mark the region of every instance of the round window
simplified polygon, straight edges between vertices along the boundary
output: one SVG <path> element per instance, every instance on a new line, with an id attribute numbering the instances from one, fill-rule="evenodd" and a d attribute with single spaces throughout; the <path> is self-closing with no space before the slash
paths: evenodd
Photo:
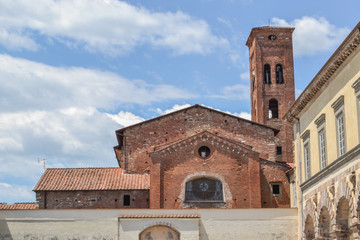
<path id="1" fill-rule="evenodd" d="M 205 146 L 201 146 L 198 151 L 200 157 L 204 159 L 208 158 L 209 157 L 211 152 L 209 147 Z"/>

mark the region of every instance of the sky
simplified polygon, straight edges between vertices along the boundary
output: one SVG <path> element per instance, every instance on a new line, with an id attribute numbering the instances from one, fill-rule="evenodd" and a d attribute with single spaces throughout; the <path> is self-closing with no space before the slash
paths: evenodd
<path id="1" fill-rule="evenodd" d="M 47 168 L 80 167 L 117 167 L 113 146 L 117 144 L 114 130 L 189 106 L 199 104 L 250 119 L 250 110 L 248 49 L 245 44 L 252 27 L 264 26 L 291 26 L 296 28 L 293 36 L 296 95 L 299 95 L 359 20 L 360 0 L 306 0 L 300 1 L 278 0 L 145 0 L 141 1 L 93 0 L 0 0 L 0 202 L 35 202 L 35 195 L 32 190 L 44 171 L 44 160 Z"/>

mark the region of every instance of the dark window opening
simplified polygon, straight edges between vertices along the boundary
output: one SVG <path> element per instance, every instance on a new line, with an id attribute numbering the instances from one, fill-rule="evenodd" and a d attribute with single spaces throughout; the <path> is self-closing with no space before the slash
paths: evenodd
<path id="1" fill-rule="evenodd" d="M 199 178 L 190 181 L 186 183 L 186 186 L 185 201 L 196 202 L 222 202 L 223 200 L 223 194 L 222 185 L 221 181 L 213 179 L 205 178 Z"/>
<path id="2" fill-rule="evenodd" d="M 126 206 L 130 206 L 130 195 L 124 195 L 123 200 L 123 205 Z"/>
<path id="3" fill-rule="evenodd" d="M 255 86 L 255 77 L 253 77 L 252 82 L 252 89 L 254 92 Z"/>
<path id="4" fill-rule="evenodd" d="M 276 151 L 277 149 L 277 155 L 282 155 L 282 147 L 281 146 L 277 146 Z"/>
<path id="5" fill-rule="evenodd" d="M 269 101 L 269 119 L 272 119 L 280 117 L 278 115 L 278 101 L 275 99 L 273 99 Z"/>
<path id="6" fill-rule="evenodd" d="M 272 195 L 275 196 L 280 196 L 281 192 L 280 188 L 280 184 L 272 184 Z"/>
<path id="7" fill-rule="evenodd" d="M 281 64 L 277 64 L 276 67 L 276 83 L 278 84 L 282 84 L 284 83 L 283 74 L 283 69 Z"/>
<path id="8" fill-rule="evenodd" d="M 211 152 L 209 148 L 210 147 L 204 146 L 203 146 L 199 148 L 198 152 L 200 157 L 204 159 L 209 157 Z"/>
<path id="9" fill-rule="evenodd" d="M 271 84 L 271 75 L 270 66 L 269 64 L 265 64 L 264 67 L 264 84 Z"/>

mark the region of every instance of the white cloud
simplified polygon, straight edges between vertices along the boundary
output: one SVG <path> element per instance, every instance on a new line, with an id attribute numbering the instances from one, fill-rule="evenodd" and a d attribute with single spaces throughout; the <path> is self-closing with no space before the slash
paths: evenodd
<path id="1" fill-rule="evenodd" d="M 273 18 L 272 21 L 273 24 L 279 26 L 287 27 L 291 26 L 296 28 L 293 34 L 294 56 L 313 55 L 319 52 L 326 51 L 335 47 L 344 39 L 350 30 L 347 28 L 339 28 L 329 23 L 326 19 L 322 17 L 318 18 L 306 16 L 302 17 L 303 18 L 293 20 L 292 22 L 287 22 L 286 20 L 278 18 Z"/>
<path id="2" fill-rule="evenodd" d="M 117 114 L 107 114 L 107 116 L 108 116 L 117 123 L 125 127 L 144 121 L 145 119 L 130 112 L 127 112 L 121 111 Z"/>
<path id="3" fill-rule="evenodd" d="M 251 113 L 245 112 L 242 112 L 238 113 L 228 113 L 233 115 L 235 116 L 249 120 L 251 120 Z"/>
<path id="4" fill-rule="evenodd" d="M 43 64 L 4 55 L 0 55 L 0 107 L 2 112 L 11 111 L 19 111 L 35 107 L 42 110 L 74 107 L 81 108 L 86 108 L 89 106 L 96 108 L 110 109 L 121 104 L 126 103 L 149 104 L 153 102 L 162 101 L 172 99 L 185 99 L 194 97 L 194 95 L 184 90 L 179 89 L 171 85 L 162 84 L 158 85 L 149 84 L 141 80 L 130 80 L 114 73 L 91 69 L 87 69 L 78 67 L 67 68 L 63 67 L 54 67 Z"/>
<path id="5" fill-rule="evenodd" d="M 17 199 L 22 199 L 22 202 L 30 202 L 28 201 L 34 202 L 35 200 L 35 194 L 32 192 L 30 187 L 21 185 L 11 184 L 0 182 L 0 199 L 9 199 L 8 203 L 13 203 L 17 201 Z"/>
<path id="6" fill-rule="evenodd" d="M 24 49 L 34 51 L 39 49 L 39 45 L 27 35 L 15 32 L 10 32 L 5 29 L 1 28 L 1 25 L 0 28 L 0 45 L 2 45 L 11 50 L 17 50 Z"/>
<path id="7" fill-rule="evenodd" d="M 25 33 L 30 31 L 63 43 L 72 47 L 81 46 L 90 51 L 101 52 L 112 55 L 130 51 L 137 45 L 149 44 L 155 47 L 169 48 L 176 54 L 199 53 L 204 54 L 209 52 L 215 47 L 228 46 L 228 40 L 213 35 L 206 21 L 194 18 L 182 12 L 154 12 L 140 6 L 131 5 L 123 1 L 112 0 L 102 1 L 82 1 L 78 0 L 72 1 L 39 0 L 35 1 L 15 0 L 5 0 L 0 2 L 0 29 L 17 39 L 17 43 L 2 41 L 0 36 L 0 43 L 9 48 L 14 45 L 28 49 L 36 49 L 37 44 Z"/>
<path id="8" fill-rule="evenodd" d="M 187 108 L 191 106 L 190 104 L 185 104 L 181 105 L 175 104 L 172 108 L 164 110 L 162 110 L 159 108 L 156 109 L 157 112 L 161 115 L 167 114 L 172 112 L 177 111 L 182 109 Z"/>
<path id="9" fill-rule="evenodd" d="M 249 100 L 250 97 L 249 92 L 249 87 L 248 85 L 240 84 L 236 84 L 231 86 L 226 86 L 224 87 L 220 90 L 221 94 L 213 95 L 212 97 L 225 99 L 232 100 L 236 99 L 239 100 Z"/>
<path id="10" fill-rule="evenodd" d="M 244 81 L 249 81 L 250 72 L 249 71 L 247 72 L 241 73 L 240 75 L 240 79 Z"/>

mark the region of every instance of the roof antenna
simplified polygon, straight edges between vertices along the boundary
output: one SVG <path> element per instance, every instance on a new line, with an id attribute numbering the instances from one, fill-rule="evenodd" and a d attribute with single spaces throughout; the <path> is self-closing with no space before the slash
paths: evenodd
<path id="1" fill-rule="evenodd" d="M 38 159 L 38 163 L 42 163 L 41 162 L 43 163 L 43 168 L 45 172 L 46 168 L 46 162 L 47 162 L 45 158 L 41 159 Z"/>

